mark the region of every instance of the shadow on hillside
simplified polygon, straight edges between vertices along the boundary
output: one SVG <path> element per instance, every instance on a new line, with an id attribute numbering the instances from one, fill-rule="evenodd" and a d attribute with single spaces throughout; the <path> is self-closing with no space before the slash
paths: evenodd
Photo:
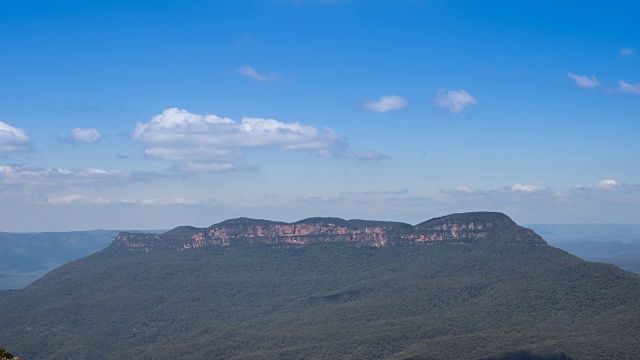
<path id="1" fill-rule="evenodd" d="M 501 355 L 497 357 L 492 357 L 484 360 L 570 360 L 570 357 L 564 354 L 556 354 L 540 355 L 536 355 L 526 351 L 520 351 L 516 352 L 512 352 Z"/>

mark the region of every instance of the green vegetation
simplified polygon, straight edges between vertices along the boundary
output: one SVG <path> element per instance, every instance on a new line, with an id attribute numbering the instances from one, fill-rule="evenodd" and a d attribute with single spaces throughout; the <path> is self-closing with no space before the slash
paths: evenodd
<path id="1" fill-rule="evenodd" d="M 619 351 L 637 351 L 638 310 L 639 279 L 610 266 L 585 263 L 554 250 L 533 248 L 487 249 L 472 245 L 401 246 L 381 249 L 359 248 L 336 244 L 322 245 L 284 249 L 258 245 L 221 249 L 205 249 L 188 252 L 163 251 L 131 254 L 112 249 L 62 267 L 25 289 L 3 298 L 0 337 L 30 358 L 101 358 L 124 356 L 140 358 L 185 354 L 198 358 L 252 357 L 292 358 L 296 356 L 320 354 L 324 358 L 477 358 L 505 353 L 518 349 L 542 353 L 565 351 L 598 359 Z M 636 332 L 625 327 L 635 324 Z"/>
<path id="2" fill-rule="evenodd" d="M 135 253 L 116 243 L 93 255 L 61 266 L 24 289 L 0 295 L 0 339 L 26 359 L 192 358 L 197 359 L 500 359 L 607 359 L 634 358 L 640 351 L 640 277 L 609 265 L 588 263 L 561 250 L 539 243 L 535 234 L 516 226 L 496 230 L 495 238 L 467 243 L 409 244 L 379 248 L 351 246 L 334 242 L 303 246 L 272 246 L 264 244 L 240 244 L 180 251 L 161 249 Z"/>
<path id="3" fill-rule="evenodd" d="M 191 226 L 180 226 L 175 228 L 164 233 L 162 233 L 166 236 L 178 236 L 178 237 L 187 235 L 191 235 L 199 231 L 201 231 L 204 229 Z"/>
<path id="4" fill-rule="evenodd" d="M 502 213 L 492 212 L 470 212 L 468 213 L 459 213 L 447 215 L 431 219 L 416 225 L 416 228 L 427 228 L 444 224 L 453 221 L 468 223 L 476 223 L 474 224 L 482 223 L 495 222 L 506 225 L 514 222 L 506 215 Z"/>
<path id="5" fill-rule="evenodd" d="M 375 221 L 367 220 L 351 219 L 353 220 L 348 220 L 348 224 L 350 228 L 379 227 L 392 227 L 398 230 L 414 230 L 414 227 L 411 225 L 406 223 L 387 221 Z"/>
<path id="6" fill-rule="evenodd" d="M 399 229 L 405 229 L 412 230 L 413 226 L 406 223 L 387 221 L 380 221 L 362 220 L 356 219 L 348 220 L 332 217 L 313 217 L 290 223 L 295 225 L 304 224 L 331 224 L 352 229 L 356 228 L 371 227 L 393 227 Z M 259 226 L 280 225 L 286 225 L 289 223 L 257 219 L 241 218 L 226 220 L 220 223 L 213 225 L 209 228 L 220 227 Z M 178 235 L 189 234 L 203 229 L 182 226 L 172 230 L 166 234 L 173 234 Z"/>
<path id="7" fill-rule="evenodd" d="M 215 227 L 225 227 L 246 226 L 264 226 L 273 225 L 286 224 L 287 223 L 274 221 L 241 217 L 242 218 L 229 219 L 217 224 L 212 225 L 210 228 Z"/>
<path id="8" fill-rule="evenodd" d="M 11 353 L 7 352 L 4 348 L 0 347 L 0 360 L 9 359 L 14 359 L 14 357 Z"/>

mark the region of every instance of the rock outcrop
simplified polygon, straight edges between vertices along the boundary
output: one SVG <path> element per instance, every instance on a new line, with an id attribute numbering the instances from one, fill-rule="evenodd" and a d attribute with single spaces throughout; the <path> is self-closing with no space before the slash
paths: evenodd
<path id="1" fill-rule="evenodd" d="M 476 212 L 474 213 L 454 214 L 429 220 L 414 226 L 405 223 L 361 220 L 347 220 L 336 218 L 312 218 L 290 223 L 242 218 L 227 220 L 207 228 L 199 228 L 182 226 L 161 234 L 121 233 L 114 238 L 114 243 L 125 246 L 130 250 L 148 251 L 153 248 L 166 248 L 183 250 L 211 246 L 228 246 L 234 243 L 258 243 L 288 245 L 301 245 L 325 242 L 337 242 L 357 245 L 378 247 L 390 245 L 417 243 L 489 241 L 504 240 L 509 244 L 546 245 L 545 241 L 532 231 L 516 225 L 510 218 L 503 214 L 490 212 Z"/>

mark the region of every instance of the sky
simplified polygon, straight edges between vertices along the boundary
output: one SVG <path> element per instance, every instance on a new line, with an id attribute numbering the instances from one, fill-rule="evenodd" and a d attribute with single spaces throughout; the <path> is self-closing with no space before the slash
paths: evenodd
<path id="1" fill-rule="evenodd" d="M 402 221 L 414 224 L 449 213 L 486 210 L 504 212 L 519 223 L 640 223 L 640 40 L 639 3 L 632 1 L 548 1 L 330 0 L 128 1 L 33 0 L 0 3 L 0 231 L 60 231 L 98 229 L 167 229 L 182 225 L 205 226 L 239 216 L 286 221 L 318 216 Z"/>

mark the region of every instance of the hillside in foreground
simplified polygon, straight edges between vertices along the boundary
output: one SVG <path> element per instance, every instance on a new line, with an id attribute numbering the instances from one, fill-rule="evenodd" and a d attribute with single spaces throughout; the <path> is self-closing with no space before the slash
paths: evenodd
<path id="1" fill-rule="evenodd" d="M 0 292 L 0 340 L 24 359 L 107 359 L 125 357 L 140 359 L 186 358 L 271 359 L 504 359 L 516 357 L 532 359 L 609 359 L 632 358 L 640 351 L 640 277 L 610 265 L 590 263 L 552 247 L 532 231 L 518 226 L 502 213 L 466 213 L 433 219 L 417 225 L 324 218 L 309 219 L 293 224 L 236 218 L 205 229 L 182 227 L 161 235 L 121 233 L 108 248 L 88 257 L 63 265 L 20 291 Z"/>

